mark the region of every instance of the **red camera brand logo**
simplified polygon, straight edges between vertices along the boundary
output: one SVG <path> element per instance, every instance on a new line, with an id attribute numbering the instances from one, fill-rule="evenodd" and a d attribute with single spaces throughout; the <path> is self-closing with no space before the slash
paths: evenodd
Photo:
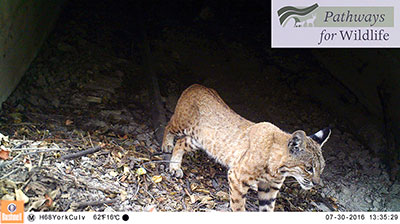
<path id="1" fill-rule="evenodd" d="M 0 217 L 1 223 L 23 223 L 24 219 L 23 218 L 24 206 L 24 202 L 22 201 L 12 201 L 2 200 L 0 203 L 1 204 L 0 209 L 1 216 Z"/>

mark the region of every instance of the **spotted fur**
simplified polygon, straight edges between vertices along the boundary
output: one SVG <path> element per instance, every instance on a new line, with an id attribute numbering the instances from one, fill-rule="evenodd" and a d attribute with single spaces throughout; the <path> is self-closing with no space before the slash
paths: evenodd
<path id="1" fill-rule="evenodd" d="M 259 211 L 273 211 L 277 194 L 287 176 L 292 176 L 299 182 L 302 188 L 309 189 L 320 182 L 320 177 L 325 165 L 321 150 L 322 146 L 330 136 L 330 128 L 324 129 L 310 136 L 306 136 L 305 132 L 300 130 L 290 134 L 283 131 L 269 122 L 254 123 L 243 118 L 228 107 L 215 90 L 195 84 L 186 89 L 179 99 L 174 113 L 165 129 L 162 148 L 166 152 L 172 152 L 169 169 L 172 174 L 179 178 L 183 177 L 183 172 L 180 167 L 184 153 L 192 150 L 201 149 L 205 151 L 218 162 L 229 168 L 228 175 L 230 194 L 230 203 L 232 211 L 245 211 L 245 196 L 249 188 L 254 185 L 258 187 Z"/>

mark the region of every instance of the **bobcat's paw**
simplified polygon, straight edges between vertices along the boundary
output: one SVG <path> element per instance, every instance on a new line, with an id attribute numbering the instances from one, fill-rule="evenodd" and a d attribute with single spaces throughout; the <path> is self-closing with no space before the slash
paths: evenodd
<path id="1" fill-rule="evenodd" d="M 183 172 L 181 168 L 174 166 L 170 165 L 169 169 L 169 173 L 173 176 L 175 176 L 177 178 L 182 178 L 183 176 Z"/>

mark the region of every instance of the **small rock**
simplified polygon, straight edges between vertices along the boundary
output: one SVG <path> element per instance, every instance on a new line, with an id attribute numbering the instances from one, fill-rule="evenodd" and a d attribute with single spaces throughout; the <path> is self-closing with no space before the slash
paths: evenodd
<path id="1" fill-rule="evenodd" d="M 101 103 L 102 102 L 102 98 L 94 96 L 87 96 L 86 100 L 88 101 L 86 102 L 97 103 Z"/>
<path id="2" fill-rule="evenodd" d="M 375 202 L 374 200 L 372 204 L 374 207 L 379 209 L 380 207 L 380 203 L 379 202 L 375 200 Z"/>
<path id="3" fill-rule="evenodd" d="M 149 212 L 157 212 L 156 206 L 157 207 L 156 205 L 147 205 L 144 210 L 144 211 Z"/>
<path id="4" fill-rule="evenodd" d="M 116 211 L 112 208 L 110 207 L 106 207 L 108 208 L 105 208 L 104 212 L 114 212 Z"/>

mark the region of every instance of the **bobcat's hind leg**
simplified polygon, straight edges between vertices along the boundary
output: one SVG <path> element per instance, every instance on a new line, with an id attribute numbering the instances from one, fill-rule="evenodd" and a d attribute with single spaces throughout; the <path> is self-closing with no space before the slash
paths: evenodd
<path id="1" fill-rule="evenodd" d="M 173 175 L 179 178 L 183 177 L 183 172 L 181 168 L 181 164 L 184 153 L 187 152 L 191 151 L 194 149 L 194 145 L 192 143 L 192 139 L 190 136 L 186 136 L 182 138 L 177 140 L 173 149 L 169 167 L 169 172 Z"/>

